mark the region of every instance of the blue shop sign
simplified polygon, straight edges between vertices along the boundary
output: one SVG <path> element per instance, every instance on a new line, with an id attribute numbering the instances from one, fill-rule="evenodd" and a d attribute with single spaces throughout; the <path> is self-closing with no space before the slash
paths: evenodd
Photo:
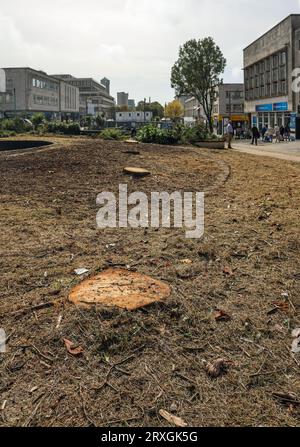
<path id="1" fill-rule="evenodd" d="M 256 108 L 256 112 L 271 112 L 273 111 L 273 107 L 272 104 L 265 104 L 261 105 L 257 105 Z"/>
<path id="2" fill-rule="evenodd" d="M 278 103 L 274 103 L 273 106 L 273 110 L 276 111 L 288 111 L 288 103 L 286 102 L 282 102 Z"/>

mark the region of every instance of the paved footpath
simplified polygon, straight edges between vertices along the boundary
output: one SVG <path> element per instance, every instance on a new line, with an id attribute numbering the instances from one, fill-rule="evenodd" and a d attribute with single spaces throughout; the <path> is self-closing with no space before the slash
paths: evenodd
<path id="1" fill-rule="evenodd" d="M 271 143 L 263 143 L 260 141 L 257 146 L 252 146 L 249 141 L 243 141 L 235 140 L 232 145 L 233 149 L 242 152 L 254 155 L 263 156 L 267 156 L 271 157 L 285 160 L 289 161 L 300 162 L 300 141 L 293 142 Z"/>

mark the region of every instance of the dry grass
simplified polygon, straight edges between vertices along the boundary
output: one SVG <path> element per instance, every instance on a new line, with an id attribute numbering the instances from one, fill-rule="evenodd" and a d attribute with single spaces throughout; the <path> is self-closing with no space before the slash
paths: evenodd
<path id="1" fill-rule="evenodd" d="M 139 157 L 123 153 L 130 149 L 126 144 L 85 139 L 60 140 L 55 148 L 16 156 L 0 153 L 1 218 L 0 264 L 1 276 L 0 327 L 4 327 L 9 337 L 7 355 L 0 355 L 0 408 L 6 400 L 5 409 L 0 412 L 1 424 L 5 426 L 161 426 L 169 424 L 159 416 L 159 410 L 164 409 L 182 418 L 191 426 L 299 426 L 300 407 L 296 404 L 284 405 L 272 395 L 277 392 L 295 393 L 300 398 L 300 357 L 291 357 L 291 330 L 300 326 L 299 203 L 299 164 L 235 153 L 139 145 Z M 117 191 L 119 183 L 127 183 L 130 191 L 206 191 L 206 227 L 204 240 L 186 240 L 181 230 L 109 230 L 95 230 L 96 195 L 103 190 Z M 73 274 L 75 268 L 87 266 L 93 274 L 110 265 L 124 265 L 168 282 L 173 288 L 172 298 L 167 302 L 134 312 L 109 309 L 78 310 L 67 302 L 68 291 L 81 280 Z M 206 364 L 219 358 L 231 361 L 228 373 L 214 381 L 205 372 Z M 153 173 L 149 178 L 134 180 L 123 176 L 122 169 L 128 165 L 144 167 Z M 63 337 L 83 347 L 83 357 L 73 357 L 66 352 Z M 269 314 L 274 301 L 288 300 L 289 310 Z M 216 322 L 214 316 L 217 309 L 222 309 L 232 317 L 229 322 Z M 33 306 L 54 301 L 54 306 L 38 309 Z M 183 264 L 181 260 L 189 258 L 193 264 Z M 63 320 L 57 330 L 56 325 L 61 315 Z M 281 298 L 286 291 L 290 298 Z"/>

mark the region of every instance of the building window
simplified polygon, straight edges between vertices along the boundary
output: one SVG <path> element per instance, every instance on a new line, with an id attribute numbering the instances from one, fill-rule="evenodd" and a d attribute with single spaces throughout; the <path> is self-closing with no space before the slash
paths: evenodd
<path id="1" fill-rule="evenodd" d="M 286 67 L 281 67 L 280 72 L 280 79 L 282 80 L 286 80 Z"/>
<path id="2" fill-rule="evenodd" d="M 273 67 L 276 68 L 278 67 L 278 54 L 275 54 L 273 57 Z"/>
<path id="3" fill-rule="evenodd" d="M 244 108 L 243 104 L 234 104 L 233 107 L 233 111 L 236 112 L 243 112 Z"/>
<path id="4" fill-rule="evenodd" d="M 274 69 L 273 72 L 273 82 L 277 82 L 278 80 L 278 69 Z"/>
<path id="5" fill-rule="evenodd" d="M 281 55 L 281 65 L 285 65 L 286 63 L 286 52 L 282 52 Z"/>
<path id="6" fill-rule="evenodd" d="M 275 96 L 278 94 L 278 84 L 276 83 L 274 83 L 272 87 L 272 95 Z"/>

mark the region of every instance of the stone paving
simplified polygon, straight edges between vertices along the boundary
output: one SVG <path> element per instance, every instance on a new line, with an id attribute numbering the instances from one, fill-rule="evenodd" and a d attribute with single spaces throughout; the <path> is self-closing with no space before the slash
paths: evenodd
<path id="1" fill-rule="evenodd" d="M 245 141 L 235 140 L 232 145 L 233 149 L 238 151 L 255 155 L 266 156 L 292 161 L 300 162 L 300 141 L 293 142 L 269 143 L 258 142 L 258 146 L 252 146 L 250 140 Z"/>

